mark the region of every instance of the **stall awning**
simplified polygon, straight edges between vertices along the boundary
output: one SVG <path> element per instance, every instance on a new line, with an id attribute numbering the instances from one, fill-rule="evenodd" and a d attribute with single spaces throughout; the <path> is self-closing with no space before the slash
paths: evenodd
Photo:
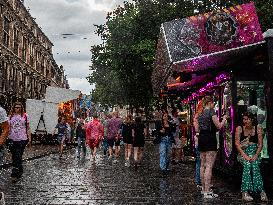
<path id="1" fill-rule="evenodd" d="M 202 84 L 207 81 L 212 77 L 210 74 L 206 74 L 208 75 L 197 76 L 195 77 L 191 80 L 186 82 L 180 83 L 174 83 L 176 82 L 168 84 L 167 83 L 168 90 L 186 91 L 192 88 L 192 86 L 200 84 Z"/>
<path id="2" fill-rule="evenodd" d="M 173 71 L 180 72 L 196 72 L 210 68 L 216 68 L 230 64 L 240 56 L 246 55 L 254 50 L 259 46 L 264 43 L 262 32 L 259 23 L 254 4 L 252 2 L 234 7 L 190 17 L 182 19 L 177 19 L 163 24 L 161 28 L 161 32 L 159 40 L 159 44 L 156 57 L 156 65 L 152 76 L 154 92 L 157 93 L 164 84 L 166 84 L 167 79 Z M 153 79 L 161 79 L 157 81 Z"/>

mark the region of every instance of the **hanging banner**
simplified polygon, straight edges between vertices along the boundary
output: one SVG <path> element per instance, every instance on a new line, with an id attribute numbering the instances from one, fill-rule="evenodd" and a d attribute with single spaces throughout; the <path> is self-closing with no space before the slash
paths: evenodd
<path id="1" fill-rule="evenodd" d="M 225 9 L 186 18 L 171 21 L 163 24 L 164 31 L 169 54 L 170 62 L 177 63 L 187 61 L 199 56 L 201 56 L 234 48 L 242 47 L 263 41 L 263 35 L 259 23 L 254 3 L 249 3 Z"/>

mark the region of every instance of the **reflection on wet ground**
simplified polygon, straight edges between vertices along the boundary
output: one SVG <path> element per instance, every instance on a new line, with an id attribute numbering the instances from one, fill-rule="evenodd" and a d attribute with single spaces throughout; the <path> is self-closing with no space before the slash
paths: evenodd
<path id="1" fill-rule="evenodd" d="M 162 175 L 159 169 L 158 162 L 158 148 L 153 145 L 147 143 L 145 149 L 145 157 L 141 166 L 136 170 L 132 167 L 125 167 L 123 157 L 116 163 L 104 157 L 100 151 L 97 157 L 96 162 L 92 162 L 89 157 L 77 159 L 75 153 L 75 149 L 67 150 L 63 159 L 59 159 L 58 155 L 52 155 L 35 160 L 29 161 L 24 164 L 25 172 L 22 179 L 16 183 L 12 183 L 9 177 L 10 168 L 0 170 L 0 183 L 1 191 L 5 191 L 7 204 L 110 204 L 211 204 L 241 204 L 240 195 L 239 190 L 235 190 L 219 178 L 214 181 L 215 192 L 219 194 L 219 199 L 208 200 L 204 200 L 194 184 L 194 162 L 188 162 L 173 166 L 170 173 L 166 176 Z"/>

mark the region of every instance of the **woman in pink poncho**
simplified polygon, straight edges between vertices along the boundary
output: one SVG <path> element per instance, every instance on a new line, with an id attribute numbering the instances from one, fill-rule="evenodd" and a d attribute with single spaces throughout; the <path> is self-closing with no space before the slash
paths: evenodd
<path id="1" fill-rule="evenodd" d="M 91 155 L 92 157 L 91 159 L 95 160 L 96 155 L 96 151 L 98 147 L 100 142 L 103 138 L 104 133 L 104 129 L 102 123 L 98 120 L 98 116 L 95 114 L 94 113 L 93 120 L 89 122 L 86 126 L 86 144 L 90 147 L 91 151 Z"/>

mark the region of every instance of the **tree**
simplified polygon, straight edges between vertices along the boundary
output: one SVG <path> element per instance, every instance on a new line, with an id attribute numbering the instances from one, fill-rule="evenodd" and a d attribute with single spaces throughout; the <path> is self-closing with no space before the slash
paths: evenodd
<path id="1" fill-rule="evenodd" d="M 97 25 L 97 33 L 105 43 L 91 48 L 92 54 L 92 72 L 88 78 L 89 82 L 97 84 L 94 93 L 94 99 L 103 103 L 109 103 L 128 104 L 134 107 L 146 107 L 150 105 L 152 98 L 151 75 L 152 73 L 158 35 L 160 31 L 160 27 L 163 22 L 193 14 L 194 8 L 191 1 L 172 0 L 145 0 L 141 1 L 135 0 L 134 3 L 124 2 L 124 5 L 118 7 L 107 15 L 107 22 L 103 25 Z M 104 83 L 107 80 L 115 79 L 116 82 Z M 120 96 L 118 98 L 114 96 Z"/>

